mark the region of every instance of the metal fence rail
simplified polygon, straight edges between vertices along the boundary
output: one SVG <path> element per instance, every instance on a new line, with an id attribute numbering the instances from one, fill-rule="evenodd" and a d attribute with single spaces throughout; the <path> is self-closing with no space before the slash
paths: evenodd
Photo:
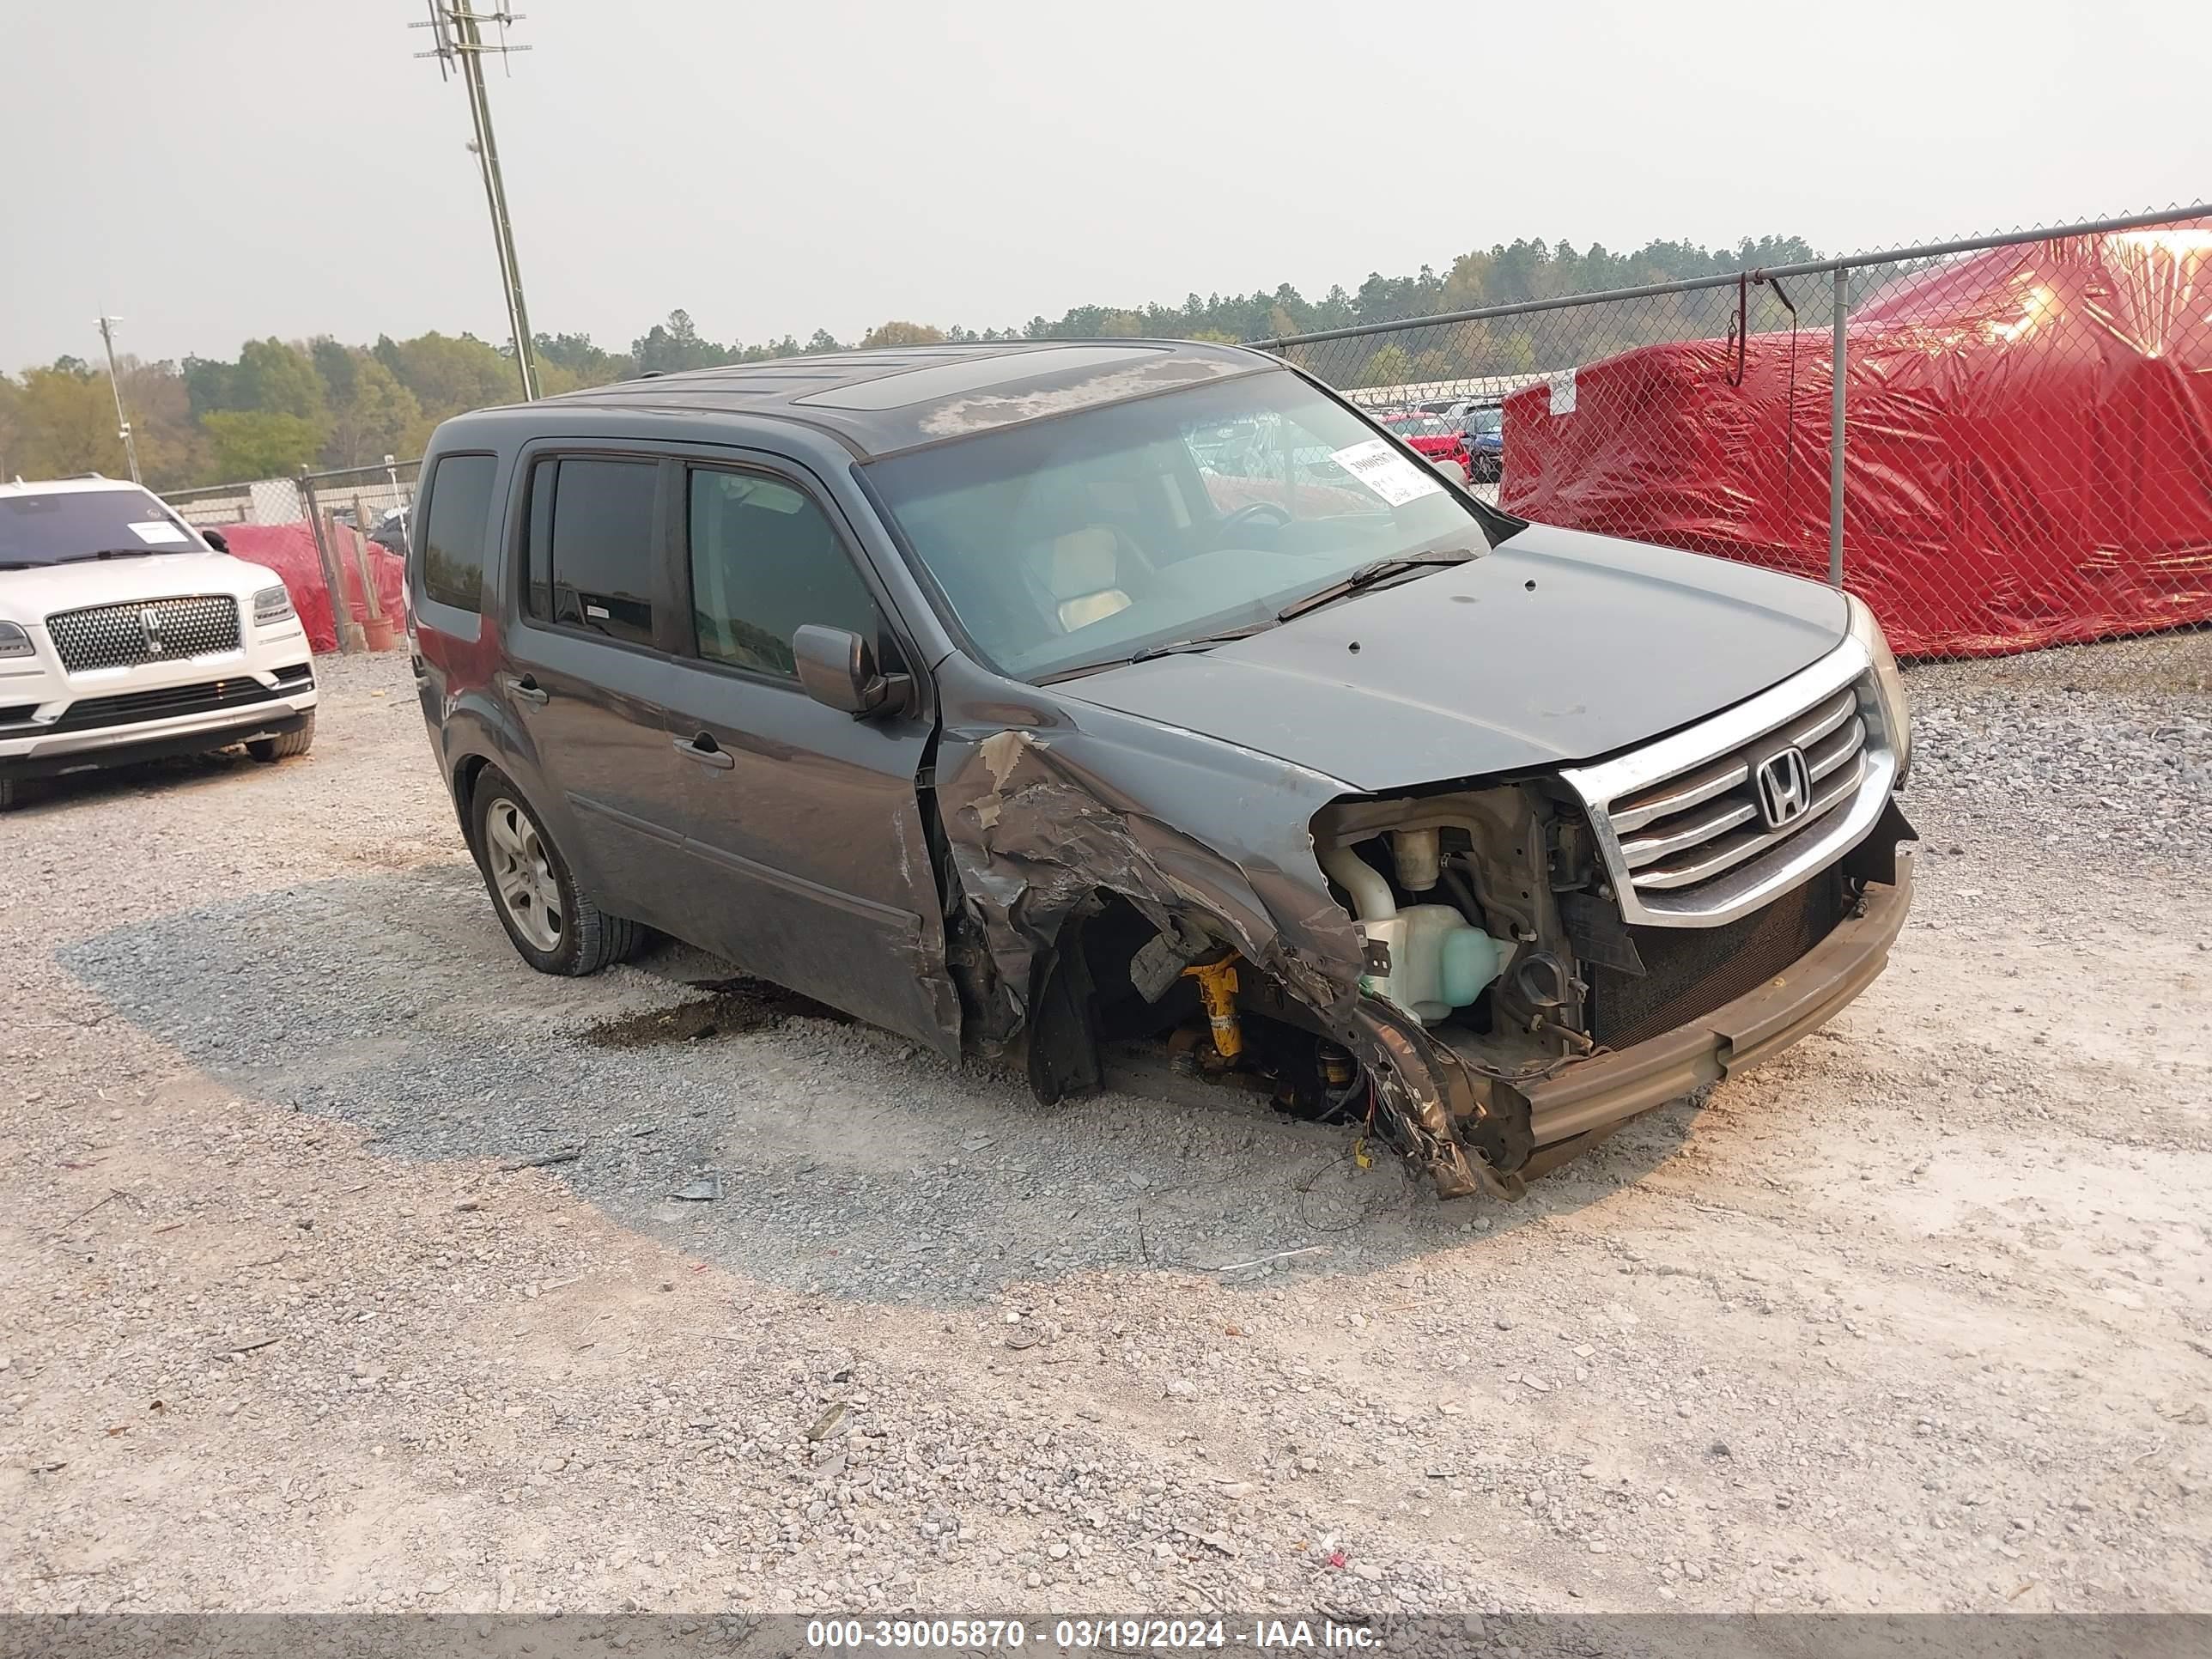
<path id="1" fill-rule="evenodd" d="M 1528 518 L 1756 562 L 1844 586 L 1868 600 L 1904 653 L 1924 658 L 1980 657 L 2205 629 L 2212 615 L 2212 204 L 1595 293 L 1557 295 L 1261 342 L 1366 406 L 1490 426 L 1487 449 L 1468 439 L 1475 489 Z"/>

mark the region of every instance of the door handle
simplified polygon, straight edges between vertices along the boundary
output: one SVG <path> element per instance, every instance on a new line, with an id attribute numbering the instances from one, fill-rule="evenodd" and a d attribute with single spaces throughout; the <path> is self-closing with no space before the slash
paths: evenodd
<path id="1" fill-rule="evenodd" d="M 735 757 L 717 746 L 710 734 L 702 732 L 693 738 L 677 738 L 672 739 L 674 749 L 685 758 L 720 769 L 732 769 L 735 764 Z"/>
<path id="2" fill-rule="evenodd" d="M 509 679 L 509 690 L 513 696 L 523 701 L 539 705 L 544 705 L 549 700 L 549 693 L 538 685 L 532 676 L 526 674 L 519 678 Z"/>

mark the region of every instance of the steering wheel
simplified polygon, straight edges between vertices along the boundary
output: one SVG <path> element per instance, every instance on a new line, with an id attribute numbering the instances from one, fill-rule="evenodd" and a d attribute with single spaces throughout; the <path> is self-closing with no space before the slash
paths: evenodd
<path id="1" fill-rule="evenodd" d="M 1292 514 L 1279 504 L 1270 501 L 1260 501 L 1249 504 L 1224 516 L 1221 522 L 1221 528 L 1224 531 L 1237 527 L 1248 522 L 1254 523 L 1271 522 L 1273 527 L 1279 528 L 1292 522 Z M 1263 519 L 1261 515 L 1271 515 L 1271 520 Z"/>

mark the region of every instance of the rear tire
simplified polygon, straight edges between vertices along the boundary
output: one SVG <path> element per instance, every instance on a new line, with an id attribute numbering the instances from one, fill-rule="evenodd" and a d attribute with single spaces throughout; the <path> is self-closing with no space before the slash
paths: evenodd
<path id="1" fill-rule="evenodd" d="M 20 805 L 25 798 L 22 783 L 15 779 L 0 778 L 0 811 L 7 811 Z"/>
<path id="2" fill-rule="evenodd" d="M 519 955 L 538 972 L 562 976 L 585 976 L 636 953 L 647 933 L 640 923 L 604 913 L 591 893 L 582 889 L 536 812 L 505 775 L 489 766 L 478 775 L 469 802 L 471 839 L 496 914 Z"/>
<path id="3" fill-rule="evenodd" d="M 315 712 L 310 709 L 305 715 L 304 723 L 299 729 L 268 738 L 248 740 L 245 746 L 249 756 L 257 762 L 266 763 L 307 753 L 314 739 Z"/>

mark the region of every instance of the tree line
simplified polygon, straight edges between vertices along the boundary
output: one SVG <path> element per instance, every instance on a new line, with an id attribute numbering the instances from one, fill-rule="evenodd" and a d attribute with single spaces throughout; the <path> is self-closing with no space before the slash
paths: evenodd
<path id="1" fill-rule="evenodd" d="M 1085 306 L 1015 325 L 981 330 L 890 321 L 848 343 L 819 329 L 804 343 L 791 336 L 757 344 L 714 342 L 680 308 L 615 352 L 582 333 L 538 334 L 533 342 L 544 395 L 653 374 L 892 344 L 1141 336 L 1246 342 L 1812 259 L 1802 239 L 1768 237 L 1719 248 L 1656 240 L 1630 253 L 1522 240 L 1462 254 L 1443 274 L 1428 266 L 1406 277 L 1371 274 L 1352 292 L 1337 285 L 1314 301 L 1289 283 L 1246 295 L 1188 295 L 1181 305 Z M 510 351 L 472 337 L 434 332 L 357 346 L 326 337 L 246 341 L 234 359 L 119 360 L 119 380 L 147 482 L 159 490 L 294 474 L 302 467 L 348 468 L 420 455 L 436 424 L 456 413 L 515 398 L 518 381 Z M 1653 340 L 1711 332 L 1711 306 L 1652 304 L 1605 307 L 1599 337 L 1547 342 L 1540 317 L 1409 333 L 1405 342 L 1342 342 L 1306 354 L 1309 365 L 1348 387 L 1532 370 L 1565 351 L 1577 362 Z M 126 470 L 107 373 L 82 359 L 70 356 L 0 379 L 0 477 L 52 477 L 94 471 L 121 477 Z"/>

